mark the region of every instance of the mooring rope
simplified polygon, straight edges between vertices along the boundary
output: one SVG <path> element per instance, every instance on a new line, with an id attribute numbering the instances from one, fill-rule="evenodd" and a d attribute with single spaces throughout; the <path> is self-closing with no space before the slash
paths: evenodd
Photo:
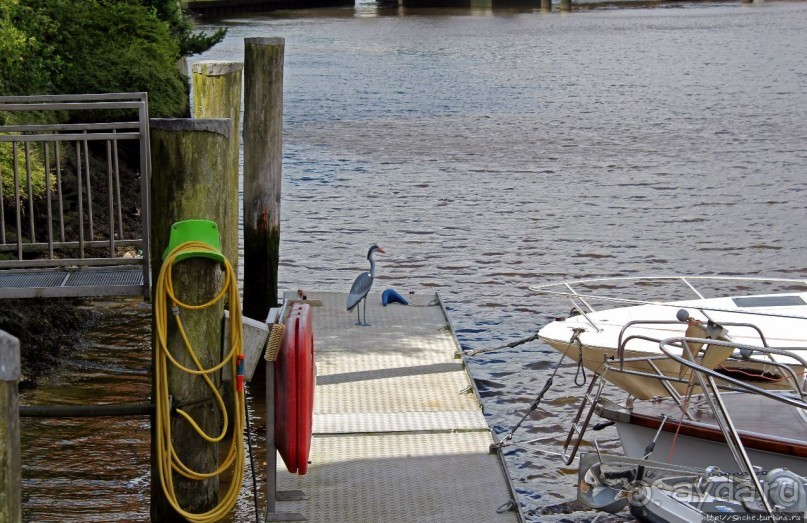
<path id="1" fill-rule="evenodd" d="M 577 368 L 574 380 L 575 385 L 581 387 L 586 384 L 587 380 L 583 363 L 583 346 L 579 336 L 585 330 L 581 328 L 574 328 L 572 336 L 566 349 L 574 342 L 576 342 L 578 346 Z M 580 376 L 582 376 L 582 381 L 578 381 Z"/>
<path id="2" fill-rule="evenodd" d="M 561 357 L 555 365 L 553 370 L 546 382 L 544 386 L 535 399 L 528 410 L 510 431 L 505 436 L 502 440 L 491 445 L 491 449 L 503 448 L 506 445 L 512 440 L 513 435 L 520 427 L 533 411 L 537 409 L 544 395 L 549 389 L 553 383 L 553 380 L 572 345 L 571 339 L 570 341 Z"/>
<path id="3" fill-rule="evenodd" d="M 440 302 L 438 298 L 433 298 L 430 302 L 423 304 L 419 304 L 409 303 L 408 306 L 413 307 L 431 307 L 440 305 Z"/>
<path id="4" fill-rule="evenodd" d="M 528 410 L 516 424 L 505 436 L 503 439 L 491 445 L 491 450 L 501 448 L 512 443 L 512 439 L 513 435 L 520 427 L 533 411 L 537 409 L 543 397 L 553 383 L 553 380 L 557 373 L 563 361 L 574 343 L 578 344 L 577 370 L 574 381 L 576 385 L 580 386 L 585 385 L 587 380 L 583 366 L 582 351 L 582 343 L 579 338 L 584 329 L 573 329 L 573 333 L 565 349 L 544 386 L 535 399 Z M 516 346 L 527 342 L 538 337 L 537 334 L 510 344 Z M 579 377 L 582 373 L 582 383 L 579 382 Z"/>
<path id="5" fill-rule="evenodd" d="M 528 337 L 517 340 L 501 346 L 494 347 L 475 350 L 469 351 L 468 350 L 462 351 L 468 356 L 475 356 L 475 355 L 489 352 L 509 348 L 513 348 L 535 340 L 539 338 L 539 336 L 537 333 Z"/>

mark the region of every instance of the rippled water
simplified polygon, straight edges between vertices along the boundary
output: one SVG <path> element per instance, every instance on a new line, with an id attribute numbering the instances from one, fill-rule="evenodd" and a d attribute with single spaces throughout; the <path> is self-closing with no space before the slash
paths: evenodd
<path id="1" fill-rule="evenodd" d="M 807 273 L 807 3 L 685 3 L 656 8 L 595 8 L 566 14 L 514 10 L 379 10 L 371 4 L 207 21 L 207 29 L 226 25 L 228 39 L 199 59 L 242 61 L 243 37 L 281 36 L 286 39 L 285 112 L 280 284 L 287 288 L 346 291 L 355 274 L 365 268 L 366 246 L 377 240 L 389 253 L 378 261 L 378 290 L 440 292 L 462 343 L 469 348 L 493 347 L 528 335 L 568 307 L 540 299 L 527 289 L 530 284 L 601 275 L 640 275 L 678 272 L 802 277 Z M 117 436 L 106 436 L 88 423 L 44 422 L 48 430 L 26 428 L 26 445 L 33 441 L 47 450 L 27 451 L 26 510 L 30 520 L 58 520 L 44 514 L 55 503 L 87 509 L 87 499 L 62 482 L 88 483 L 112 498 L 127 519 L 147 518 L 147 449 L 117 456 Z M 555 455 L 580 393 L 573 383 L 574 366 L 565 366 L 538 411 L 516 435 L 519 441 L 542 438 L 509 451 L 508 461 L 522 504 L 532 521 L 584 520 L 593 518 L 569 503 L 574 499 L 574 471 L 561 466 Z M 540 342 L 472 358 L 471 369 L 485 401 L 487 419 L 497 432 L 507 432 L 521 418 L 559 357 Z M 140 336 L 111 327 L 99 333 L 99 354 L 114 367 L 142 369 L 145 345 Z M 72 465 L 62 445 L 79 446 L 91 455 L 109 454 L 112 461 L 82 462 L 82 480 L 38 478 L 39 452 Z M 130 378 L 139 387 L 144 377 L 123 373 L 70 381 L 126 395 Z M 119 310 L 146 337 L 148 311 Z M 88 433 L 80 444 L 61 436 L 62 429 Z M 141 422 L 133 424 L 132 439 L 148 441 Z M 46 432 L 57 431 L 57 445 L 48 446 Z"/>

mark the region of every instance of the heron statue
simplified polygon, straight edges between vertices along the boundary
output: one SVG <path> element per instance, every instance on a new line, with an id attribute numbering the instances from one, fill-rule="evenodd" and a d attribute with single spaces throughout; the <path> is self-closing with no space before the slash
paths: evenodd
<path id="1" fill-rule="evenodd" d="M 358 319 L 356 325 L 365 326 L 370 326 L 366 321 L 366 298 L 373 284 L 375 273 L 375 262 L 373 257 L 376 252 L 384 255 L 385 251 L 375 243 L 370 246 L 367 256 L 370 264 L 370 271 L 361 273 L 354 281 L 347 299 L 347 311 L 351 311 L 356 307 Z M 361 311 L 358 306 L 364 299 L 364 321 L 362 321 L 362 316 Z"/>

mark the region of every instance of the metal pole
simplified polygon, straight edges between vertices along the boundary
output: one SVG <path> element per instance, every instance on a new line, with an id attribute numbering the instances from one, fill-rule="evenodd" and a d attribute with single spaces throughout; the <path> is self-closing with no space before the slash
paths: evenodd
<path id="1" fill-rule="evenodd" d="M 18 382 L 20 377 L 20 353 L 19 340 L 4 331 L 0 331 L 0 412 L 2 416 L 0 420 L 0 521 L 11 523 L 18 523 L 22 521 L 21 510 L 21 458 L 19 416 Z"/>
<path id="2" fill-rule="evenodd" d="M 264 523 L 273 522 L 307 521 L 306 517 L 299 513 L 287 512 L 276 512 L 276 501 L 304 500 L 309 498 L 300 490 L 278 491 L 277 478 L 277 450 L 274 439 L 275 427 L 275 420 L 274 361 L 268 358 L 265 360 L 266 366 L 266 408 L 267 418 L 266 422 L 267 430 L 266 436 L 267 490 L 267 502 Z"/>
<path id="3" fill-rule="evenodd" d="M 269 515 L 276 513 L 276 503 L 277 481 L 276 473 L 277 461 L 277 451 L 274 440 L 275 421 L 274 386 L 274 362 L 267 359 L 265 363 L 266 371 L 266 431 L 267 492 L 266 521 L 270 521 Z"/>

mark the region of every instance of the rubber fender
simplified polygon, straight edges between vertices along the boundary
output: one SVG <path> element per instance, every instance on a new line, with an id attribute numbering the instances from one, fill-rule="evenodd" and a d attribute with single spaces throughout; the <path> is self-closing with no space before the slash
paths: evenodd
<path id="1" fill-rule="evenodd" d="M 312 438 L 315 379 L 313 327 L 312 322 L 310 304 L 293 304 L 288 318 L 285 323 L 285 335 L 278 354 L 274 369 L 275 378 L 274 389 L 275 413 L 275 445 L 289 472 L 304 475 L 307 471 Z"/>

